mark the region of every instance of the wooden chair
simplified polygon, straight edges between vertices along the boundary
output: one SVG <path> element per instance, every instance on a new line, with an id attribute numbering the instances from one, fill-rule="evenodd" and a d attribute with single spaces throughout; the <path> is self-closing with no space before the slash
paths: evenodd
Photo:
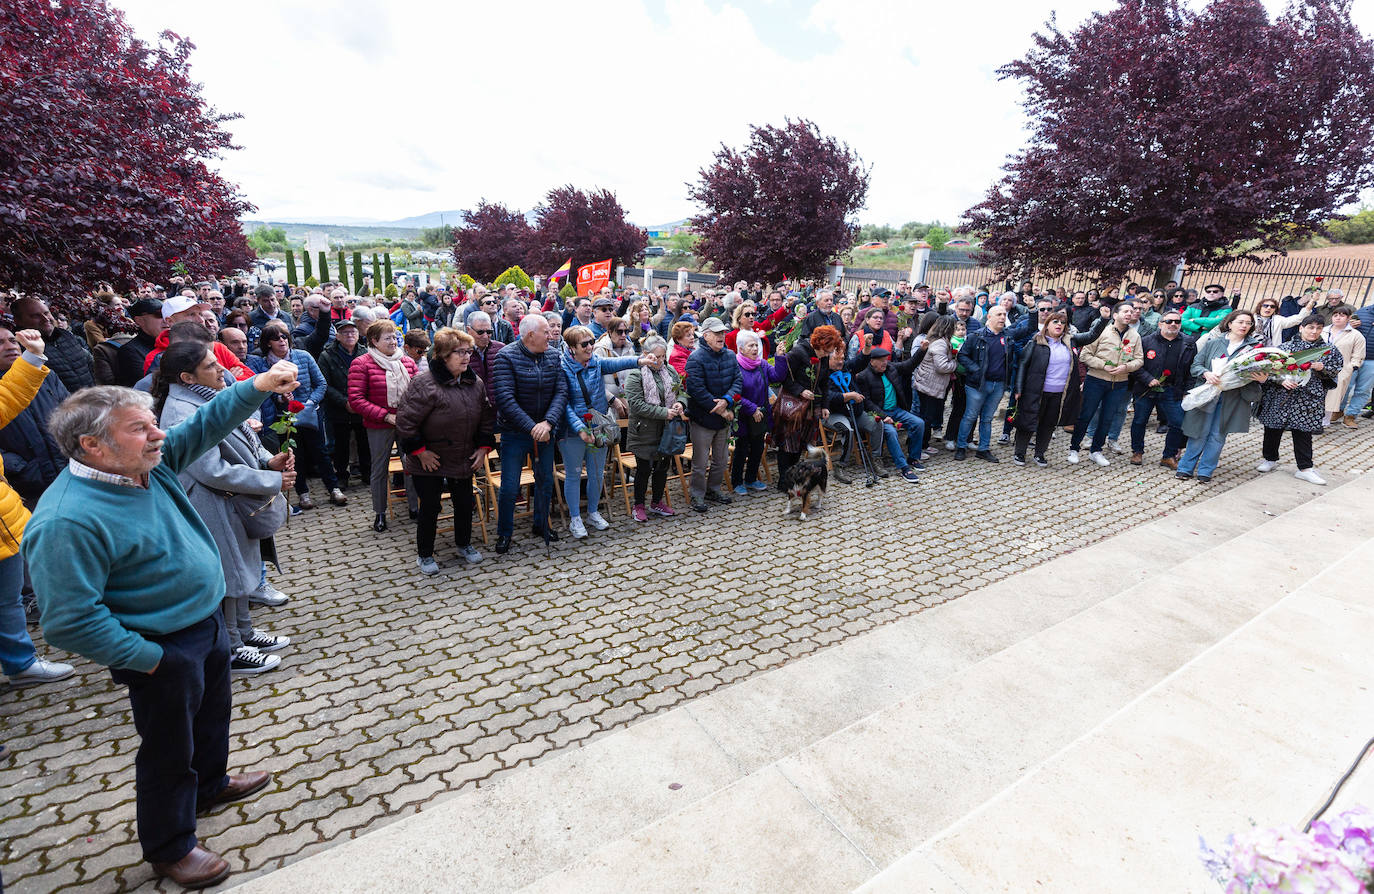
<path id="1" fill-rule="evenodd" d="M 389 461 L 387 473 L 388 477 L 387 504 L 386 504 L 388 519 L 392 518 L 394 511 L 398 503 L 408 513 L 408 504 L 405 483 L 405 474 L 402 459 L 397 455 L 393 455 Z M 395 477 L 398 473 L 402 475 L 402 484 L 398 487 L 394 484 Z"/>
<path id="2" fill-rule="evenodd" d="M 486 493 L 486 504 L 488 508 L 499 505 L 499 493 L 503 474 L 518 474 L 520 484 L 513 519 L 534 518 L 534 494 L 535 474 L 529 458 L 518 471 L 498 470 L 492 460 L 493 451 L 484 453 L 483 460 L 483 482 Z"/>
<path id="3" fill-rule="evenodd" d="M 680 485 L 685 506 L 691 504 L 689 487 L 690 467 L 693 456 L 693 444 L 689 441 L 686 445 L 683 453 L 673 458 L 673 469 L 670 473 L 670 477 L 677 479 Z"/>

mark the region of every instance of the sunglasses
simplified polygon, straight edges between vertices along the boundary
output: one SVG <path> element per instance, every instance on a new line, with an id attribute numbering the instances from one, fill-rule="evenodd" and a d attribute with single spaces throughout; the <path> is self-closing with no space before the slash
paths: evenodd
<path id="1" fill-rule="evenodd" d="M 280 334 L 273 334 L 268 336 L 267 340 L 271 342 L 286 340 L 288 336 L 278 333 Z"/>
<path id="2" fill-rule="evenodd" d="M 1181 319 L 1165 319 L 1161 320 L 1161 324 L 1168 324 L 1177 325 L 1181 323 Z"/>
<path id="3" fill-rule="evenodd" d="M 469 332 L 470 331 L 474 336 L 479 335 L 490 335 L 492 332 L 491 328 L 483 329 L 470 328 Z"/>
<path id="4" fill-rule="evenodd" d="M 589 341 L 580 341 L 577 346 L 580 349 L 584 349 L 591 348 L 595 342 Z"/>
<path id="5" fill-rule="evenodd" d="M 1209 290 L 1205 290 L 1206 294 L 1223 294 L 1222 290 L 1207 289 Z"/>
<path id="6" fill-rule="evenodd" d="M 740 315 L 744 318 L 752 318 L 756 317 L 756 312 L 745 312 Z"/>

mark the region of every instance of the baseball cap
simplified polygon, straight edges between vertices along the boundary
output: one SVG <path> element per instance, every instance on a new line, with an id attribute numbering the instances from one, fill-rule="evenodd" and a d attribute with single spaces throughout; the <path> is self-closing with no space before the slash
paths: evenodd
<path id="1" fill-rule="evenodd" d="M 132 317 L 146 315 L 160 315 L 163 302 L 154 298 L 141 298 L 132 303 L 129 307 L 127 311 L 128 316 Z"/>
<path id="2" fill-rule="evenodd" d="M 209 304 L 188 296 L 176 295 L 161 302 L 161 315 L 164 320 L 174 315 L 198 306 L 207 309 L 211 309 Z"/>
<path id="3" fill-rule="evenodd" d="M 722 320 L 716 317 L 709 317 L 702 322 L 699 328 L 699 333 L 712 332 L 723 332 L 727 331 L 727 326 Z"/>
<path id="4" fill-rule="evenodd" d="M 348 327 L 359 328 L 357 322 L 350 318 L 337 321 L 333 324 L 336 331 L 341 328 Z"/>

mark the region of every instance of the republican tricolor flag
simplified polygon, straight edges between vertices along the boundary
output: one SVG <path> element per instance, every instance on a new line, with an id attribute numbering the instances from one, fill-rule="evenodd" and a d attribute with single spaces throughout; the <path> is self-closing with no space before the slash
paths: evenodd
<path id="1" fill-rule="evenodd" d="M 549 278 L 551 282 L 556 282 L 565 278 L 571 273 L 571 257 L 558 269 Z"/>

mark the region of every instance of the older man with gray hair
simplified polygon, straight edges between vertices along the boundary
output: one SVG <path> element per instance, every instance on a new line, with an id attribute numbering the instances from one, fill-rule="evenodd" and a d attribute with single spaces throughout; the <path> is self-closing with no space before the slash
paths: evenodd
<path id="1" fill-rule="evenodd" d="M 118 386 L 94 386 L 71 396 L 54 413 L 49 426 L 69 465 L 44 494 L 26 528 L 22 546 L 40 606 L 46 641 L 109 667 L 114 680 L 128 688 L 134 723 L 142 741 L 135 760 L 138 833 L 144 856 L 157 874 L 190 888 L 213 885 L 229 874 L 229 864 L 197 842 L 196 813 L 251 795 L 270 783 L 267 771 L 227 776 L 231 698 L 229 644 L 221 607 L 226 587 L 217 547 L 176 476 L 246 421 L 261 404 L 265 391 L 289 395 L 297 386 L 297 367 L 283 360 L 267 371 L 224 390 L 168 433 L 159 429 L 147 394 Z"/>

